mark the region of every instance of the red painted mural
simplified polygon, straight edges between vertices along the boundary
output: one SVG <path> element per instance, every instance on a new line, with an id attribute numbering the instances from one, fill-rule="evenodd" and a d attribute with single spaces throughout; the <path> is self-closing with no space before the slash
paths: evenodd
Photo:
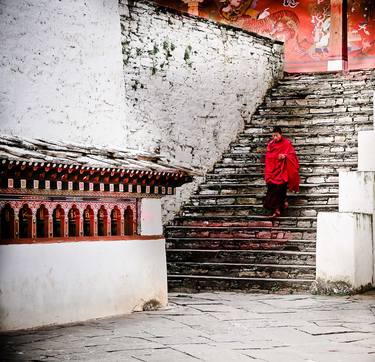
<path id="1" fill-rule="evenodd" d="M 341 4 L 343 0 L 202 0 L 154 0 L 159 4 L 216 21 L 228 24 L 280 40 L 285 41 L 285 49 L 286 71 L 294 72 L 309 71 L 326 71 L 328 62 L 333 59 L 334 47 L 337 51 L 337 25 L 342 29 L 343 17 L 347 13 L 347 35 L 340 36 L 339 41 L 343 42 L 344 60 L 348 59 L 348 69 L 375 68 L 375 0 L 349 0 L 346 11 L 342 12 L 335 10 L 337 3 Z"/>

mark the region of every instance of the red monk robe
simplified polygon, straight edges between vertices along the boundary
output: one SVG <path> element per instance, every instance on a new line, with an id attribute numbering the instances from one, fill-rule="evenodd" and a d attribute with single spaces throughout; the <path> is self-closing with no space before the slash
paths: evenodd
<path id="1" fill-rule="evenodd" d="M 265 180 L 268 187 L 264 205 L 266 209 L 270 209 L 275 211 L 274 216 L 280 215 L 280 210 L 285 206 L 287 206 L 286 195 L 287 185 L 290 191 L 298 192 L 299 190 L 300 179 L 299 174 L 299 163 L 294 149 L 290 141 L 279 134 L 279 139 L 274 139 L 268 143 L 265 164 Z"/>
<path id="2" fill-rule="evenodd" d="M 283 137 L 281 137 L 280 141 L 273 140 L 268 143 L 265 164 L 265 179 L 266 183 L 279 184 L 288 183 L 288 187 L 290 191 L 298 192 L 299 190 L 300 179 L 299 174 L 299 163 L 294 148 L 289 140 Z M 285 159 L 279 159 L 280 154 L 286 155 Z"/>

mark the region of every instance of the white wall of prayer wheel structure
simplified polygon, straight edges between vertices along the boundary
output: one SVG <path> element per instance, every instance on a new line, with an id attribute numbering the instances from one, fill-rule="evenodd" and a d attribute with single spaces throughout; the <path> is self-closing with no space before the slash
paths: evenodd
<path id="1" fill-rule="evenodd" d="M 157 300 L 163 307 L 167 302 L 167 290 L 165 248 L 165 240 L 162 238 L 153 240 L 130 240 L 71 242 L 52 244 L 38 244 L 0 245 L 0 288 L 2 292 L 0 299 L 0 330 L 15 330 L 53 324 L 60 324 L 129 313 L 142 309 L 145 303 L 151 300 Z"/>
<path id="2" fill-rule="evenodd" d="M 68 323 L 109 316 L 129 313 L 143 309 L 144 305 L 151 301 L 154 305 L 163 306 L 167 305 L 167 279 L 165 245 L 162 229 L 159 198 L 145 198 L 140 200 L 139 235 L 110 237 L 76 238 L 17 239 L 15 243 L 0 246 L 0 330 L 14 330 L 54 324 Z"/>

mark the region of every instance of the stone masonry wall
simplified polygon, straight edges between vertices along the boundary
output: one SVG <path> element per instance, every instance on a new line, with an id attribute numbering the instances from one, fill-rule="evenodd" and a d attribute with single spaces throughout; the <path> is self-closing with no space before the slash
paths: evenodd
<path id="1" fill-rule="evenodd" d="M 0 7 L 0 133 L 30 137 L 37 137 L 50 140 L 55 139 L 120 147 L 124 146 L 127 112 L 124 101 L 124 82 L 123 78 L 118 0 L 63 0 L 2 0 Z"/>
<path id="2" fill-rule="evenodd" d="M 120 9 L 126 102 L 132 114 L 126 123 L 128 137 L 126 142 L 129 146 L 153 151 L 158 150 L 168 157 L 200 169 L 203 173 L 211 168 L 238 133 L 243 128 L 244 120 L 252 114 L 275 79 L 281 75 L 283 64 L 282 58 L 283 48 L 282 44 L 257 35 L 202 19 L 180 14 L 158 7 L 145 1 L 122 1 Z M 201 176 L 192 184 L 186 185 L 179 190 L 177 197 L 166 198 L 164 202 L 165 221 L 170 219 L 201 181 Z"/>

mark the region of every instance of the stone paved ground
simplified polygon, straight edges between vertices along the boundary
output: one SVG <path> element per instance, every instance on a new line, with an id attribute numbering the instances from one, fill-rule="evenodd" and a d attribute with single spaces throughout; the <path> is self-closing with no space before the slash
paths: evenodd
<path id="1" fill-rule="evenodd" d="M 328 297 L 304 295 L 263 295 L 228 293 L 208 293 L 191 295 L 171 294 L 169 307 L 162 311 L 135 313 L 131 315 L 93 321 L 67 326 L 62 326 L 1 336 L 2 351 L 0 361 L 61 361 L 65 360 L 86 361 L 236 361 L 248 361 L 291 362 L 298 361 L 321 362 L 360 362 L 375 361 L 375 292 L 364 295 L 345 297 Z"/>

